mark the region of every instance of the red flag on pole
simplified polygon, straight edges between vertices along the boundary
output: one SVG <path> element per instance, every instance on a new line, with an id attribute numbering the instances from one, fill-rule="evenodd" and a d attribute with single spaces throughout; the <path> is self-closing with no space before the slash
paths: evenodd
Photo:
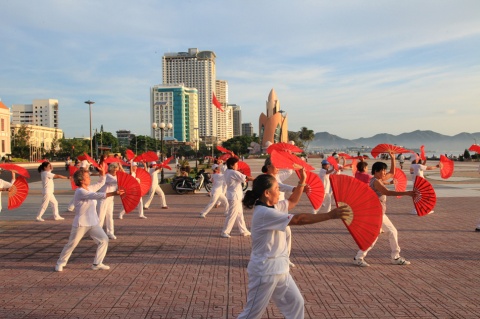
<path id="1" fill-rule="evenodd" d="M 213 91 L 213 95 L 212 102 L 219 110 L 223 112 L 224 111 L 221 104 L 217 99 L 214 92 Z"/>

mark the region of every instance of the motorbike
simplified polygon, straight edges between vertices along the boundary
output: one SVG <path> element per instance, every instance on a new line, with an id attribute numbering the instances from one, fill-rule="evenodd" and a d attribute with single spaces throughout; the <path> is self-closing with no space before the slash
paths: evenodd
<path id="1" fill-rule="evenodd" d="M 173 179 L 171 183 L 172 188 L 176 191 L 177 194 L 185 194 L 189 192 L 194 192 L 201 189 L 203 186 L 209 192 L 211 188 L 212 182 L 208 173 L 203 170 L 198 172 L 195 178 L 185 177 L 180 176 Z M 206 184 L 209 184 L 210 188 L 207 188 Z"/>

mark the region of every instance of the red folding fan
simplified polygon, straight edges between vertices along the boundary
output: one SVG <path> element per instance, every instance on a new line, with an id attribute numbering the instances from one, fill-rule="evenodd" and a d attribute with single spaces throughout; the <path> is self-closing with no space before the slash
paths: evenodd
<path id="1" fill-rule="evenodd" d="M 101 168 L 99 164 L 92 158 L 88 155 L 89 154 L 84 153 L 84 156 L 87 161 L 95 167 L 97 168 Z"/>
<path id="2" fill-rule="evenodd" d="M 337 207 L 347 205 L 349 212 L 349 218 L 343 221 L 348 230 L 361 250 L 365 250 L 373 244 L 379 235 L 383 218 L 382 207 L 376 193 L 366 184 L 350 176 L 344 175 L 334 175 L 330 174 L 329 176 L 334 197 Z"/>
<path id="3" fill-rule="evenodd" d="M 136 178 L 140 179 L 141 197 L 145 196 L 149 191 L 151 187 L 152 180 L 151 176 L 148 172 L 141 168 L 137 168 L 136 173 L 135 171 Z"/>
<path id="4" fill-rule="evenodd" d="M 420 156 L 421 160 L 426 161 L 425 146 L 423 145 L 421 145 L 420 150 Z"/>
<path id="5" fill-rule="evenodd" d="M 375 159 L 379 154 L 383 153 L 387 153 L 391 152 L 395 154 L 404 153 L 409 153 L 413 151 L 411 151 L 399 146 L 383 143 L 385 144 L 379 144 L 372 149 L 371 154 Z"/>
<path id="6" fill-rule="evenodd" d="M 273 150 L 271 154 L 271 161 L 274 166 L 279 169 L 292 169 L 297 170 L 303 167 L 307 170 L 312 170 L 316 169 L 303 160 L 295 155 L 288 152 L 281 152 Z"/>
<path id="7" fill-rule="evenodd" d="M 79 186 L 75 185 L 73 177 L 74 173 L 79 169 L 77 166 L 69 166 L 69 171 L 71 186 L 72 190 L 74 190 L 78 188 L 78 187 Z"/>
<path id="8" fill-rule="evenodd" d="M 223 153 L 229 154 L 236 157 L 233 151 L 231 151 L 221 146 L 217 146 L 217 150 L 218 150 Z"/>
<path id="9" fill-rule="evenodd" d="M 321 207 L 325 195 L 324 186 L 322 181 L 319 176 L 311 171 L 306 171 L 307 177 L 305 183 L 309 186 L 310 190 L 307 195 L 314 209 L 317 210 Z M 300 172 L 296 169 L 297 176 L 300 177 Z"/>
<path id="10" fill-rule="evenodd" d="M 83 155 L 79 155 L 78 157 L 77 155 L 77 159 L 80 161 L 87 160 L 87 157 Z"/>
<path id="11" fill-rule="evenodd" d="M 171 163 L 169 162 L 175 157 L 171 156 L 161 163 L 160 163 L 155 166 L 161 166 L 159 167 L 165 168 L 171 170 L 173 169 L 167 164 Z"/>
<path id="12" fill-rule="evenodd" d="M 24 168 L 18 165 L 14 164 L 10 164 L 6 163 L 7 164 L 0 164 L 0 168 L 6 170 L 10 171 L 14 173 L 22 176 L 26 178 L 30 178 L 30 175 L 28 171 Z"/>
<path id="13" fill-rule="evenodd" d="M 352 169 L 352 173 L 354 177 L 357 171 L 357 165 L 358 161 L 355 157 L 354 159 L 353 157 L 351 165 Z"/>
<path id="14" fill-rule="evenodd" d="M 141 190 L 140 185 L 134 177 L 129 174 L 122 172 L 117 172 L 117 182 L 119 190 L 124 190 L 125 192 L 121 197 L 121 199 L 125 212 L 128 213 L 132 211 L 139 203 L 141 198 Z"/>
<path id="15" fill-rule="evenodd" d="M 470 146 L 469 151 L 473 151 L 477 153 L 480 153 L 480 145 L 474 144 Z"/>
<path id="16" fill-rule="evenodd" d="M 238 161 L 238 168 L 237 170 L 243 174 L 247 176 L 251 176 L 251 167 L 250 169 L 249 165 L 242 161 Z"/>
<path id="17" fill-rule="evenodd" d="M 232 155 L 228 153 L 224 154 L 223 154 L 218 158 L 221 160 L 225 162 L 230 158 L 232 157 Z"/>
<path id="18" fill-rule="evenodd" d="M 327 160 L 333 167 L 337 172 L 339 169 L 338 164 L 336 160 L 333 156 L 329 156 L 327 159 Z"/>
<path id="19" fill-rule="evenodd" d="M 104 161 L 104 163 L 108 164 L 115 163 L 125 163 L 122 159 L 113 157 L 112 155 L 111 157 L 107 157 Z"/>
<path id="20" fill-rule="evenodd" d="M 142 154 L 143 161 L 149 162 L 158 161 L 159 159 L 159 158 L 156 152 L 150 151 L 148 151 Z"/>
<path id="21" fill-rule="evenodd" d="M 126 150 L 126 154 L 125 154 L 128 161 L 131 161 L 135 156 L 134 152 L 132 150 L 128 149 Z"/>
<path id="22" fill-rule="evenodd" d="M 397 168 L 395 168 L 395 172 L 393 178 L 394 185 L 395 191 L 400 192 L 402 192 L 406 191 L 407 183 L 407 178 L 405 174 L 401 169 Z M 397 198 L 400 198 L 402 196 L 397 196 Z"/>
<path id="23" fill-rule="evenodd" d="M 15 181 L 9 189 L 8 194 L 8 208 L 9 210 L 17 208 L 23 203 L 26 198 L 28 194 L 29 188 L 28 184 L 26 180 L 23 176 L 18 176 Z"/>
<path id="24" fill-rule="evenodd" d="M 436 202 L 436 195 L 432 185 L 425 179 L 417 175 L 413 186 L 413 190 L 415 194 L 413 198 L 414 205 L 418 216 L 423 216 L 428 214 L 432 211 L 435 206 Z"/>
<path id="25" fill-rule="evenodd" d="M 346 159 L 350 159 L 353 157 L 349 155 L 349 154 L 341 152 L 342 153 L 338 153 L 339 156 L 344 158 Z"/>
<path id="26" fill-rule="evenodd" d="M 274 150 L 279 151 L 283 151 L 293 153 L 303 153 L 303 150 L 296 146 L 288 143 L 282 142 L 280 143 L 271 144 L 267 149 L 267 153 L 270 154 Z"/>
<path id="27" fill-rule="evenodd" d="M 454 171 L 454 162 L 445 156 L 441 154 L 440 159 L 440 164 L 439 162 L 440 168 L 440 172 L 441 178 L 446 179 L 450 178 L 452 175 Z"/>

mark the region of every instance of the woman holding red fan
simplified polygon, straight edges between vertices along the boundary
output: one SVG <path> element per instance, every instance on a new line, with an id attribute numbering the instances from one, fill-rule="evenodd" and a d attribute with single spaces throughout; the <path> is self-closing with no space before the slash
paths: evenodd
<path id="1" fill-rule="evenodd" d="M 221 235 L 221 237 L 230 238 L 230 232 L 235 224 L 236 224 L 242 236 L 250 236 L 250 233 L 247 228 L 244 220 L 242 203 L 243 195 L 242 182 L 255 180 L 253 177 L 244 175 L 238 171 L 238 158 L 231 157 L 227 161 L 227 169 L 224 174 L 225 181 L 227 188 L 226 193 L 226 197 L 228 201 L 229 209 L 228 207 L 227 215 Z"/>
<path id="2" fill-rule="evenodd" d="M 15 181 L 15 172 L 11 171 L 12 177 L 11 182 L 8 182 L 2 179 L 0 179 L 0 214 L 2 210 L 1 198 L 1 195 L 2 191 L 6 191 L 8 192 L 10 187 L 12 186 Z"/>
<path id="3" fill-rule="evenodd" d="M 44 213 L 47 208 L 49 203 L 51 204 L 53 211 L 53 215 L 55 220 L 64 220 L 64 218 L 59 215 L 58 206 L 58 202 L 54 195 L 54 185 L 53 180 L 58 178 L 63 179 L 68 179 L 68 177 L 61 175 L 53 174 L 52 171 L 53 169 L 51 163 L 45 160 L 38 168 L 38 172 L 41 173 L 42 187 L 43 200 L 39 210 L 37 214 L 36 220 L 40 222 L 45 221 L 42 217 Z"/>
<path id="4" fill-rule="evenodd" d="M 118 238 L 114 235 L 114 225 L 113 216 L 114 204 L 113 197 L 109 197 L 104 199 L 100 199 L 97 204 L 97 207 L 99 219 L 99 225 L 102 229 L 105 221 L 106 228 L 106 233 L 110 239 L 114 239 Z M 111 163 L 108 167 L 108 173 L 106 176 L 105 184 L 100 188 L 99 192 L 104 193 L 108 193 L 113 192 L 117 190 L 117 178 L 116 174 L 119 169 L 117 163 Z"/>
<path id="5" fill-rule="evenodd" d="M 290 225 L 304 225 L 322 222 L 332 219 L 347 218 L 347 210 L 343 207 L 336 208 L 328 213 L 320 214 L 291 214 L 287 212 L 296 206 L 304 190 L 306 178 L 306 172 L 301 168 L 299 183 L 288 200 L 279 201 L 280 192 L 278 183 L 273 176 L 266 174 L 258 176 L 253 183 L 252 190 L 247 191 L 243 200 L 243 205 L 247 208 L 253 208 L 252 227 L 252 251 L 247 270 L 249 278 L 247 298 L 247 302 L 243 312 L 236 318 L 241 319 L 261 318 L 271 298 L 285 318 L 304 319 L 304 300 L 295 282 L 289 272 L 288 251 L 286 237 L 286 227 Z"/>
<path id="6" fill-rule="evenodd" d="M 382 162 L 375 162 L 372 166 L 372 172 L 373 176 L 369 184 L 372 190 L 374 190 L 378 197 L 382 206 L 383 215 L 382 226 L 382 230 L 387 234 L 391 249 L 391 260 L 393 264 L 400 265 L 408 265 L 411 263 L 401 256 L 400 255 L 400 247 L 398 243 L 398 234 L 397 230 L 386 214 L 386 196 L 415 196 L 413 191 L 400 192 L 388 190 L 384 185 L 384 181 L 393 177 L 392 171 L 395 172 L 395 160 L 391 151 L 389 154 L 391 158 L 391 168 L 390 173 L 387 174 L 387 165 Z M 366 267 L 370 266 L 364 259 L 368 253 L 373 247 L 375 243 L 365 251 L 359 250 L 354 258 L 353 264 L 362 267 Z"/>
<path id="7" fill-rule="evenodd" d="M 410 172 L 412 175 L 412 181 L 415 182 L 416 176 L 418 176 L 422 178 L 424 178 L 424 174 L 423 172 L 427 170 L 433 170 L 440 167 L 440 165 L 439 164 L 435 166 L 429 166 L 425 165 L 427 160 L 423 161 L 423 163 L 421 159 L 416 159 L 414 160 L 413 160 L 410 168 Z M 417 215 L 417 212 L 415 208 L 411 211 L 412 216 L 413 215 Z M 429 212 L 429 214 L 434 213 L 433 209 L 432 211 Z"/>

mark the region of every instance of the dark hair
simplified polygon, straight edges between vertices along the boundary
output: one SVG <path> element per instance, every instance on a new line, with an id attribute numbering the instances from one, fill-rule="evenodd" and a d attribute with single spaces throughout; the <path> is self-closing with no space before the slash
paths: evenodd
<path id="1" fill-rule="evenodd" d="M 236 163 L 240 160 L 239 159 L 234 157 L 230 157 L 226 162 L 227 166 L 227 168 L 232 169 L 235 164 Z"/>
<path id="2" fill-rule="evenodd" d="M 84 173 L 89 171 L 82 169 L 84 168 L 81 168 L 77 170 L 73 175 L 74 184 L 79 187 L 81 186 L 81 183 L 84 179 Z"/>
<path id="3" fill-rule="evenodd" d="M 267 173 L 268 171 L 268 169 L 266 165 L 264 165 L 264 167 L 263 165 L 261 169 L 262 173 Z"/>
<path id="4" fill-rule="evenodd" d="M 368 163 L 361 161 L 363 162 L 358 162 L 356 166 L 358 171 L 363 172 L 365 172 L 365 169 L 368 165 Z"/>
<path id="5" fill-rule="evenodd" d="M 388 168 L 387 164 L 386 164 L 382 162 L 375 162 L 372 166 L 372 175 L 373 175 L 377 172 L 384 170 L 386 170 Z"/>
<path id="6" fill-rule="evenodd" d="M 46 169 L 44 168 L 47 168 L 50 164 L 50 162 L 46 161 L 42 162 L 39 166 L 38 169 L 37 169 L 39 173 L 40 173 Z"/>
<path id="7" fill-rule="evenodd" d="M 248 190 L 245 194 L 243 201 L 243 205 L 247 208 L 251 209 L 259 198 L 263 194 L 265 190 L 270 189 L 276 180 L 273 176 L 266 174 L 257 176 L 253 182 L 252 190 Z"/>

